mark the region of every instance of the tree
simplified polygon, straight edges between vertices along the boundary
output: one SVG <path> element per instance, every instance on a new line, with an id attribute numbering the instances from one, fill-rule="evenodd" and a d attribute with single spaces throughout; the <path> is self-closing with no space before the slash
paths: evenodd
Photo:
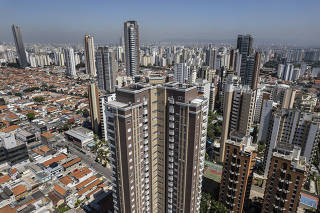
<path id="1" fill-rule="evenodd" d="M 88 118 L 89 116 L 89 111 L 86 109 L 85 108 L 82 112 L 82 114 L 84 118 Z"/>
<path id="2" fill-rule="evenodd" d="M 86 66 L 85 65 L 85 64 L 81 62 L 82 63 L 80 63 L 76 65 L 76 69 L 78 69 Z"/>
<path id="3" fill-rule="evenodd" d="M 39 97 L 34 97 L 33 100 L 35 102 L 40 103 L 44 102 L 45 98 L 41 96 L 37 96 Z"/>
<path id="4" fill-rule="evenodd" d="M 26 115 L 30 122 L 31 121 L 35 119 L 35 114 L 31 112 L 30 112 Z"/>
<path id="5" fill-rule="evenodd" d="M 15 96 L 22 97 L 22 94 L 18 92 L 19 93 L 15 93 Z"/>
<path id="6" fill-rule="evenodd" d="M 258 129 L 258 128 L 259 127 L 255 126 L 253 131 L 251 135 L 253 138 L 253 143 L 257 143 Z"/>
<path id="7" fill-rule="evenodd" d="M 223 204 L 217 201 L 213 200 L 211 200 L 211 207 L 209 212 L 212 213 L 226 213 L 230 212 Z"/>

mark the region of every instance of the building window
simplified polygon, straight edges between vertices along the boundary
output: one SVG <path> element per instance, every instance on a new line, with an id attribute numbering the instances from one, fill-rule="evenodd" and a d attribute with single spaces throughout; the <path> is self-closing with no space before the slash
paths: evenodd
<path id="1" fill-rule="evenodd" d="M 131 132 L 131 128 L 128 128 L 128 132 Z"/>
<path id="2" fill-rule="evenodd" d="M 136 101 L 137 102 L 139 103 L 140 102 L 140 98 L 137 98 Z"/>

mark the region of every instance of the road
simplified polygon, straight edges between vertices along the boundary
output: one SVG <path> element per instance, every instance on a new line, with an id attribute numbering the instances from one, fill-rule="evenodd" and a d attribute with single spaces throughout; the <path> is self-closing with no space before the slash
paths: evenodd
<path id="1" fill-rule="evenodd" d="M 61 135 L 57 137 L 60 139 L 60 143 L 63 141 L 68 147 L 70 152 L 75 155 L 79 156 L 83 162 L 84 162 L 89 166 L 96 170 L 99 174 L 103 175 L 106 179 L 111 180 L 112 174 L 112 172 L 110 168 L 103 167 L 101 164 L 95 161 L 95 156 L 91 153 L 89 153 L 85 152 L 87 151 L 83 150 L 82 151 L 87 153 L 88 154 L 85 154 L 79 151 L 82 149 L 78 147 L 71 142 L 68 141 Z"/>

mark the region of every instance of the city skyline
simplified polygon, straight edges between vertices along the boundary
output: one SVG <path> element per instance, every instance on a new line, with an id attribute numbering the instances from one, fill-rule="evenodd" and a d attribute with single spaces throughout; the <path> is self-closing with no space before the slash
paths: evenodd
<path id="1" fill-rule="evenodd" d="M 118 43 L 122 32 L 121 24 L 127 20 L 135 20 L 139 23 L 141 42 L 160 41 L 230 41 L 234 42 L 234 35 L 250 33 L 255 37 L 257 44 L 266 43 L 302 45 L 303 46 L 320 45 L 318 38 L 320 34 L 317 21 L 320 17 L 316 10 L 320 3 L 313 0 L 306 3 L 295 1 L 283 1 L 279 2 L 271 1 L 260 3 L 249 0 L 246 1 L 210 2 L 187 2 L 181 8 L 181 2 L 170 3 L 165 1 L 158 5 L 156 10 L 144 1 L 135 4 L 126 2 L 124 7 L 118 3 L 88 2 L 69 1 L 65 3 L 57 1 L 49 6 L 45 3 L 39 1 L 27 2 L 19 2 L 20 7 L 16 7 L 16 1 L 3 1 L 0 15 L 6 22 L 0 24 L 1 33 L 0 42 L 12 42 L 12 37 L 10 33 L 10 24 L 16 24 L 21 27 L 26 43 L 65 43 L 76 42 L 80 43 L 84 34 L 90 34 L 94 36 L 97 43 Z M 107 8 L 114 8 L 110 12 Z M 95 10 L 89 9 L 95 6 Z M 59 10 L 58 16 L 55 11 Z M 97 9 L 96 4 L 100 5 Z M 9 14 L 17 14 L 12 16 Z"/>

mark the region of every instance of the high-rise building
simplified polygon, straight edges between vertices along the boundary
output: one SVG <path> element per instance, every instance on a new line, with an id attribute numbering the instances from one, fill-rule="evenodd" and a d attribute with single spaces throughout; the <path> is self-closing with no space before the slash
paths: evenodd
<path id="1" fill-rule="evenodd" d="M 216 69 L 217 52 L 215 49 L 211 48 L 210 48 L 206 50 L 206 65 L 210 67 L 212 69 Z"/>
<path id="2" fill-rule="evenodd" d="M 117 70 L 117 65 L 115 57 L 115 52 L 111 49 L 107 47 L 99 47 L 96 54 L 96 65 L 98 77 L 98 86 L 101 91 L 105 91 L 109 93 L 113 93 L 115 90 Z"/>
<path id="3" fill-rule="evenodd" d="M 264 198 L 262 209 L 262 213 L 273 212 L 284 212 L 282 213 L 296 212 L 300 202 L 300 193 L 305 180 L 307 175 L 308 167 L 304 159 L 300 155 L 300 150 L 290 144 L 279 144 L 276 150 L 272 154 L 269 170 L 268 169 L 267 181 L 265 189 Z"/>
<path id="4" fill-rule="evenodd" d="M 292 88 L 288 85 L 284 84 L 279 84 L 274 87 L 271 92 L 272 94 L 272 98 L 274 102 L 279 104 L 281 107 L 282 108 L 289 109 L 293 108 L 293 107 L 295 100 L 296 90 Z"/>
<path id="5" fill-rule="evenodd" d="M 93 37 L 89 35 L 85 35 L 84 40 L 85 51 L 86 63 L 86 68 L 87 74 L 88 74 L 93 77 L 97 76 L 96 75 L 95 57 L 95 50 Z"/>
<path id="6" fill-rule="evenodd" d="M 241 56 L 240 76 L 242 85 L 249 85 L 252 89 L 256 89 L 257 88 L 258 80 L 260 72 L 261 54 L 262 53 L 255 52 L 257 53 L 254 53 L 253 48 L 253 37 L 250 35 L 238 35 L 237 44 L 237 49 L 238 49 Z"/>
<path id="7" fill-rule="evenodd" d="M 222 130 L 220 144 L 220 155 L 219 162 L 223 163 L 224 162 L 225 152 L 225 144 L 228 138 L 229 132 L 230 116 L 232 103 L 233 91 L 234 91 L 233 84 L 228 82 L 225 87 L 224 96 L 224 104 L 223 115 Z"/>
<path id="8" fill-rule="evenodd" d="M 140 59 L 140 51 L 139 36 L 139 32 L 138 25 L 136 21 L 128 21 L 124 23 L 124 31 L 125 45 L 125 49 L 126 71 L 128 76 L 133 76 L 139 73 L 140 67 L 140 63 L 139 65 Z"/>
<path id="9" fill-rule="evenodd" d="M 18 57 L 19 66 L 23 68 L 24 68 L 28 66 L 26 53 L 20 29 L 21 28 L 16 25 L 12 25 L 12 30 L 15 43 L 16 49 L 16 50 Z"/>
<path id="10" fill-rule="evenodd" d="M 237 42 L 237 48 L 242 55 L 243 57 L 251 55 L 253 52 L 253 37 L 250 35 L 238 35 Z"/>
<path id="11" fill-rule="evenodd" d="M 91 121 L 92 131 L 93 129 L 94 133 L 100 135 L 101 131 L 101 115 L 99 95 L 99 91 L 95 83 L 91 83 L 93 84 L 88 85 L 88 94 L 89 106 L 90 112 L 89 110 Z"/>
<path id="12" fill-rule="evenodd" d="M 230 119 L 229 134 L 235 137 L 243 138 L 244 137 L 250 135 L 250 130 L 253 123 L 254 117 L 255 102 L 256 98 L 256 93 L 247 86 L 243 87 L 239 87 L 234 89 L 233 95 L 230 115 Z"/>
<path id="13" fill-rule="evenodd" d="M 70 48 L 65 48 L 64 51 L 64 55 L 66 63 L 66 75 L 69 76 L 73 77 L 76 76 L 76 69 L 75 64 L 74 51 L 73 49 L 69 47 Z"/>
<path id="14" fill-rule="evenodd" d="M 225 143 L 230 137 L 237 138 L 243 138 L 250 135 L 250 130 L 253 123 L 254 116 L 255 102 L 255 95 L 256 93 L 247 86 L 243 87 L 234 87 L 232 82 L 227 82 L 224 89 L 223 119 L 222 126 L 222 131 L 220 143 L 220 162 L 223 163 L 225 154 Z"/>
<path id="15" fill-rule="evenodd" d="M 232 212 L 243 212 L 243 208 L 246 203 L 249 199 L 250 192 L 253 176 L 253 169 L 255 164 L 257 153 L 257 146 L 251 143 L 249 137 L 239 141 L 227 140 L 225 146 L 225 153 L 223 169 L 220 187 L 219 200 L 222 203 Z"/>
<path id="16" fill-rule="evenodd" d="M 180 83 L 186 83 L 189 79 L 189 67 L 185 64 L 187 63 L 179 63 L 174 65 L 174 80 Z"/>
<path id="17" fill-rule="evenodd" d="M 302 112 L 297 109 L 283 109 L 276 111 L 272 112 L 272 115 L 268 125 L 269 126 L 267 139 L 266 140 L 266 149 L 264 155 L 264 162 L 265 172 L 264 174 L 266 178 L 268 173 L 273 150 L 278 146 L 279 143 L 284 144 L 290 145 L 291 144 L 301 148 L 301 155 L 305 157 L 307 162 L 312 162 L 314 156 L 318 148 L 320 139 L 320 121 L 319 117 L 315 114 L 307 112 Z"/>
<path id="18" fill-rule="evenodd" d="M 266 141 L 269 127 L 270 121 L 272 114 L 273 104 L 274 104 L 273 100 L 264 100 L 262 104 L 262 108 L 260 121 L 258 137 L 257 141 L 260 142 L 260 141 L 264 143 Z"/>
<path id="19" fill-rule="evenodd" d="M 240 73 L 241 81 L 242 85 L 247 85 L 251 87 L 253 89 L 257 89 L 258 81 L 259 81 L 260 67 L 261 57 L 261 53 L 254 53 L 248 56 L 241 56 L 241 64 Z"/>
<path id="20" fill-rule="evenodd" d="M 204 164 L 208 107 L 206 99 L 198 95 L 197 87 L 184 85 L 173 82 L 162 85 L 152 86 L 144 84 L 135 84 L 116 90 L 116 101 L 112 101 L 105 104 L 104 122 L 106 127 L 106 139 L 110 142 L 113 194 L 113 200 L 115 212 L 199 212 L 201 195 L 201 186 Z"/>

